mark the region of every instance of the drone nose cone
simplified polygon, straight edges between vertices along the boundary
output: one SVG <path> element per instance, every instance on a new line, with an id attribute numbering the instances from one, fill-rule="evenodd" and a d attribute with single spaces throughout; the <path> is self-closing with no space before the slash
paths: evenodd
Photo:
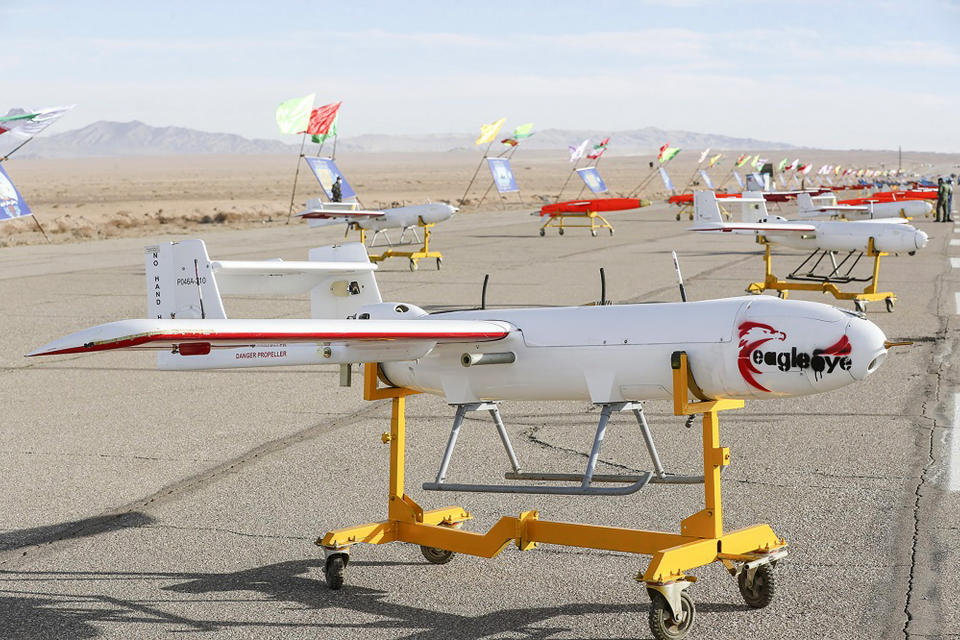
<path id="1" fill-rule="evenodd" d="M 928 234 L 921 230 L 917 230 L 915 234 L 915 244 L 917 249 L 922 249 L 927 245 L 928 241 Z"/>
<path id="2" fill-rule="evenodd" d="M 862 380 L 875 371 L 882 364 L 886 357 L 887 351 L 885 344 L 887 340 L 882 330 L 870 321 L 863 318 L 853 318 L 849 323 L 845 332 L 851 346 L 850 357 L 851 362 L 849 371 L 851 376 L 856 380 Z"/>

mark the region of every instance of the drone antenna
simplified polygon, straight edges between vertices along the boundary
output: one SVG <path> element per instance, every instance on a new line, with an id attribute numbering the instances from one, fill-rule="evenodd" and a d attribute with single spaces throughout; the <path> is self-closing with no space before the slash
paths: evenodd
<path id="1" fill-rule="evenodd" d="M 202 296 L 202 291 L 199 274 L 198 260 L 194 258 L 195 274 L 195 279 L 197 287 L 199 303 L 200 307 L 201 315 L 201 319 L 205 319 L 205 313 Z"/>
<path id="2" fill-rule="evenodd" d="M 683 302 L 687 302 L 687 298 L 677 255 L 676 251 L 672 251 L 672 256 L 679 283 L 679 287 L 681 298 Z"/>
<path id="3" fill-rule="evenodd" d="M 606 298 L 606 284 L 605 273 L 604 268 L 601 267 L 599 271 L 600 272 L 601 288 L 601 294 L 600 305 L 604 307 L 607 303 Z"/>
<path id="4" fill-rule="evenodd" d="M 489 274 L 485 274 L 485 275 L 482 287 L 481 304 L 481 310 L 486 310 L 486 297 L 487 287 L 489 279 Z"/>

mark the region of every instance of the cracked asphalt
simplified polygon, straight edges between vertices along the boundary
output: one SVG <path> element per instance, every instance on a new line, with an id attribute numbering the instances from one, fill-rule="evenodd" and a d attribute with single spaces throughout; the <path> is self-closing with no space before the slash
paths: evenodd
<path id="1" fill-rule="evenodd" d="M 426 564 L 415 547 L 399 544 L 354 548 L 344 589 L 335 593 L 324 587 L 322 553 L 312 542 L 330 528 L 379 520 L 385 512 L 388 403 L 364 403 L 359 387 L 340 388 L 336 369 L 297 367 L 206 372 L 158 372 L 152 355 L 126 352 L 25 361 L 22 354 L 56 337 L 97 323 L 145 315 L 143 245 L 176 239 L 170 236 L 4 249 L 0 254 L 0 296 L 7 329 L 0 338 L 2 523 L 0 533 L 0 636 L 7 638 L 150 638 L 190 632 L 204 637 L 439 638 L 647 638 L 648 597 L 633 577 L 647 565 L 647 557 L 547 546 L 523 553 L 511 547 L 492 560 L 459 556 L 443 567 Z M 746 608 L 729 576 L 718 565 L 702 568 L 691 591 L 699 613 L 692 637 L 942 638 L 960 635 L 960 496 L 951 487 L 950 454 L 955 418 L 958 275 L 949 266 L 954 226 L 918 221 L 932 241 L 919 255 L 883 259 L 880 284 L 899 295 L 894 313 L 872 304 L 867 313 L 893 339 L 914 340 L 914 346 L 894 350 L 879 371 L 863 383 L 822 396 L 753 402 L 721 417 L 721 439 L 734 460 L 723 475 L 726 529 L 766 522 L 790 542 L 791 556 L 777 567 L 777 599 L 762 612 Z M 445 254 L 442 272 L 425 263 L 413 274 L 404 261 L 386 261 L 377 275 L 384 298 L 436 309 L 478 305 L 483 275 L 490 273 L 489 306 L 579 304 L 600 299 L 599 267 L 606 268 L 608 298 L 618 302 L 678 300 L 670 251 L 677 250 L 691 299 L 738 295 L 763 273 L 759 247 L 746 238 L 707 238 L 689 233 L 662 204 L 612 218 L 617 235 L 593 238 L 581 230 L 539 238 L 536 221 L 520 211 L 462 215 L 436 228 L 432 243 Z M 541 518 L 673 531 L 703 503 L 701 486 L 653 486 L 626 498 L 435 494 L 420 489 L 436 472 L 454 413 L 439 397 L 415 396 L 408 401 L 407 490 L 427 509 L 458 503 L 473 513 L 470 529 L 482 532 L 500 517 L 538 508 Z M 503 403 L 502 414 L 525 470 L 582 471 L 599 411 L 587 403 Z M 213 259 L 305 259 L 307 248 L 340 241 L 342 232 L 291 225 L 204 235 Z M 508 466 L 490 418 L 475 413 L 465 423 L 448 479 L 495 483 Z M 699 472 L 699 428 L 687 429 L 665 402 L 649 402 L 645 410 L 666 467 L 677 473 Z M 649 464 L 632 415 L 613 416 L 597 473 L 644 469 Z M 309 299 L 242 297 L 224 301 L 232 317 L 305 317 Z M 782 273 L 800 260 L 800 253 L 785 251 L 777 263 Z"/>

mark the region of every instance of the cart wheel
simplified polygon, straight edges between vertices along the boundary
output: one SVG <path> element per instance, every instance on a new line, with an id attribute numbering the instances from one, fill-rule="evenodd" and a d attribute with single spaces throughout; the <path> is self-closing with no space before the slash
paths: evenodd
<path id="1" fill-rule="evenodd" d="M 437 257 L 436 260 L 437 270 L 440 270 L 442 265 L 442 258 Z"/>
<path id="2" fill-rule="evenodd" d="M 681 592 L 681 598 L 682 620 L 678 621 L 674 620 L 671 608 L 662 594 L 655 591 L 650 591 L 651 601 L 649 616 L 649 623 L 653 636 L 657 640 L 679 640 L 687 636 L 695 619 L 696 613 L 694 603 L 686 591 Z"/>
<path id="3" fill-rule="evenodd" d="M 768 606 L 772 601 L 775 594 L 775 580 L 773 567 L 769 564 L 765 564 L 757 568 L 751 585 L 747 586 L 747 570 L 742 571 L 738 576 L 738 585 L 741 595 L 748 606 L 759 609 Z"/>
<path id="4" fill-rule="evenodd" d="M 598 233 L 596 230 L 592 229 L 591 231 L 591 235 L 594 237 L 597 237 Z"/>
<path id="5" fill-rule="evenodd" d="M 862 313 L 865 312 L 866 304 L 865 302 L 859 299 L 854 299 L 855 310 Z"/>
<path id="6" fill-rule="evenodd" d="M 558 232 L 560 236 L 564 235 L 564 229 L 562 228 L 560 228 Z"/>
<path id="7" fill-rule="evenodd" d="M 454 556 L 454 552 L 427 546 L 421 545 L 420 548 L 422 554 L 427 561 L 433 564 L 440 565 L 448 563 Z"/>
<path id="8" fill-rule="evenodd" d="M 676 220 L 679 221 L 680 221 L 681 217 L 681 215 L 682 214 L 678 213 L 676 215 Z"/>
<path id="9" fill-rule="evenodd" d="M 888 297 L 885 299 L 885 303 L 887 312 L 893 312 L 895 303 L 895 299 L 892 297 Z"/>
<path id="10" fill-rule="evenodd" d="M 344 583 L 344 578 L 345 562 L 343 554 L 330 555 L 326 562 L 325 569 L 325 579 L 328 587 L 332 590 L 340 590 Z"/>
<path id="11" fill-rule="evenodd" d="M 778 294 L 778 298 L 783 299 L 785 299 L 787 296 L 785 291 L 781 290 L 779 290 L 777 296 Z"/>
<path id="12" fill-rule="evenodd" d="M 542 237 L 545 236 L 545 230 L 541 228 L 539 231 L 539 235 Z"/>
<path id="13" fill-rule="evenodd" d="M 410 271 L 417 271 L 418 267 L 417 261 L 413 259 L 410 259 L 409 266 Z"/>
<path id="14" fill-rule="evenodd" d="M 615 229 L 611 228 L 609 230 L 610 235 L 613 236 L 614 234 L 614 230 Z"/>

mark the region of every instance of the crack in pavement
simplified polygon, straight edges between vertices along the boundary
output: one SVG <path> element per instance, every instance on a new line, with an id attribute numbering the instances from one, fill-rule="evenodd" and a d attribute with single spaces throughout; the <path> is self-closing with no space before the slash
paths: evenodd
<path id="1" fill-rule="evenodd" d="M 148 524 L 138 528 L 149 529 L 167 529 L 181 531 L 200 531 L 221 533 L 225 533 L 243 537 L 266 539 L 281 539 L 303 541 L 314 541 L 317 536 L 308 536 L 276 535 L 249 533 L 220 527 L 190 526 L 166 524 Z"/>

